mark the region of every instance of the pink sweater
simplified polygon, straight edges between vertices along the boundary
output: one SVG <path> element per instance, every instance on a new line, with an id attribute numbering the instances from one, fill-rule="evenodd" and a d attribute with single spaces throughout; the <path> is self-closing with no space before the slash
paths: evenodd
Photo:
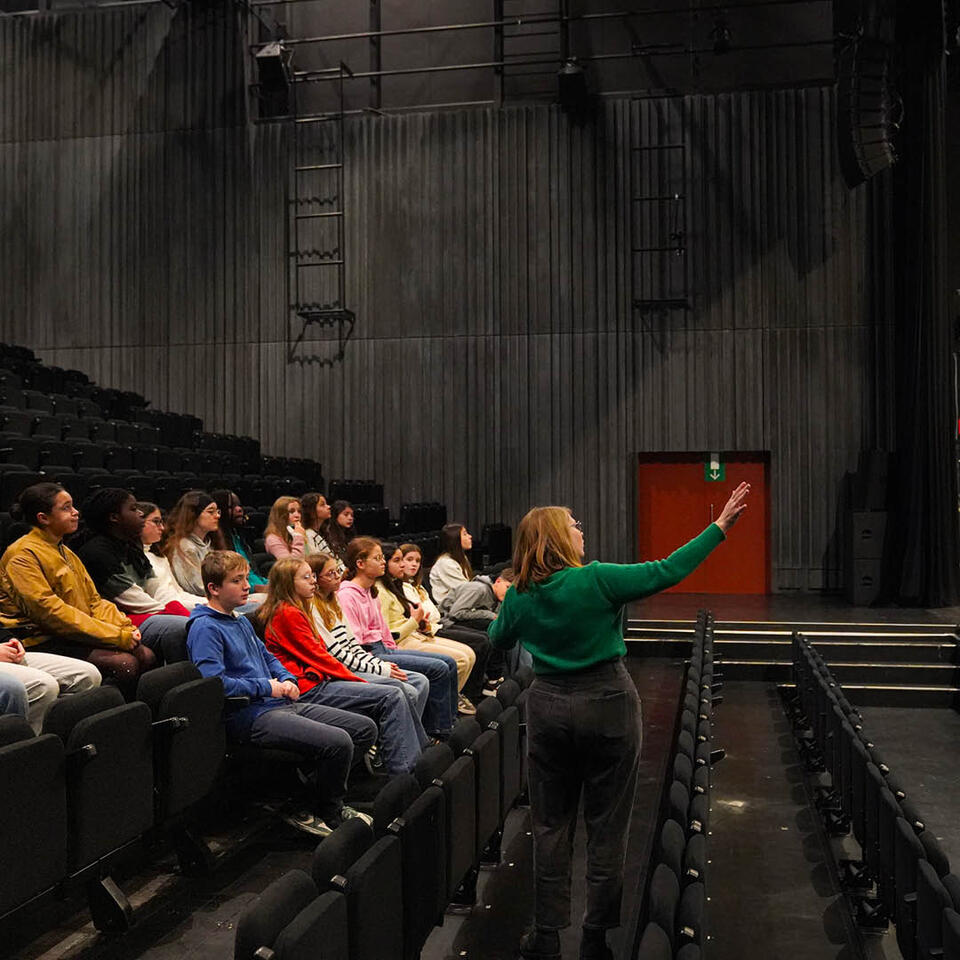
<path id="1" fill-rule="evenodd" d="M 305 538 L 303 534 L 294 534 L 292 538 L 292 543 L 289 547 L 284 540 L 278 535 L 271 533 L 266 536 L 264 545 L 266 551 L 278 559 L 294 556 L 299 557 L 304 557 L 304 552 Z"/>
<path id="2" fill-rule="evenodd" d="M 370 591 L 360 586 L 353 581 L 347 580 L 342 582 L 338 590 L 337 597 L 345 617 L 358 642 L 366 646 L 380 641 L 389 649 L 395 649 L 397 646 L 385 621 L 379 601 L 371 596 Z"/>

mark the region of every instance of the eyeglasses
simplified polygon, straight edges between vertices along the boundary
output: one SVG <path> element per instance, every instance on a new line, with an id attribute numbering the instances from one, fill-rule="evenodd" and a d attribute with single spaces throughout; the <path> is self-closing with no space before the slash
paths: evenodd
<path id="1" fill-rule="evenodd" d="M 581 521 L 577 520 L 573 520 L 572 525 L 575 529 L 581 532 L 583 531 L 583 526 Z"/>
<path id="2" fill-rule="evenodd" d="M 369 560 L 373 562 L 384 562 L 385 558 L 382 553 L 378 555 L 373 555 L 367 558 Z"/>
<path id="3" fill-rule="evenodd" d="M 339 573 L 335 570 L 334 570 L 318 575 L 318 579 L 329 580 L 334 580 L 339 578 Z"/>
<path id="4" fill-rule="evenodd" d="M 147 521 L 159 527 L 163 527 L 165 524 L 164 518 L 154 518 Z"/>
<path id="5" fill-rule="evenodd" d="M 302 575 L 298 578 L 300 579 L 313 582 L 317 579 L 317 575 L 311 571 L 309 574 Z"/>

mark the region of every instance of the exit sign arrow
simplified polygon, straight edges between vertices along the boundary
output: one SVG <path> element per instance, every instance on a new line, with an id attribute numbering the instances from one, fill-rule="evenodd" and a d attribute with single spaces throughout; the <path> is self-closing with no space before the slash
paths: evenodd
<path id="1" fill-rule="evenodd" d="M 711 453 L 708 461 L 704 463 L 704 477 L 706 482 L 721 482 L 725 481 L 725 464 L 720 461 L 719 453 Z"/>

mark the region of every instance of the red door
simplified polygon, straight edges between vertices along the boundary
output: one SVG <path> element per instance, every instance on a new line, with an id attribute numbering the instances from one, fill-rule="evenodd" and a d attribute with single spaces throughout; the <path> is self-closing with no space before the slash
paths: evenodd
<path id="1" fill-rule="evenodd" d="M 638 471 L 638 536 L 639 560 L 660 560 L 699 533 L 718 516 L 733 489 L 744 480 L 752 485 L 749 504 L 727 541 L 719 546 L 693 573 L 669 592 L 721 594 L 764 594 L 769 592 L 769 563 L 768 502 L 766 477 L 767 459 L 763 454 L 720 454 L 725 471 L 724 481 L 708 480 L 705 465 L 709 454 L 654 454 L 641 456 Z"/>

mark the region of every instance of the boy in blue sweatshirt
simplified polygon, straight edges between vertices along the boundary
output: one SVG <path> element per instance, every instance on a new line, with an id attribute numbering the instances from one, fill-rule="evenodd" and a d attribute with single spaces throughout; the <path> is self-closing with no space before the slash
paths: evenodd
<path id="1" fill-rule="evenodd" d="M 320 837 L 328 835 L 342 820 L 359 816 L 369 822 L 369 818 L 342 803 L 355 749 L 361 755 L 376 742 L 378 731 L 376 722 L 359 714 L 319 704 L 298 703 L 299 689 L 293 677 L 264 646 L 246 618 L 234 616 L 234 610 L 246 603 L 249 592 L 248 565 L 243 557 L 233 551 L 210 551 L 201 565 L 208 604 L 195 606 L 189 618 L 187 644 L 190 657 L 204 677 L 220 676 L 226 696 L 250 697 L 249 705 L 231 712 L 226 721 L 230 740 L 302 753 L 316 764 L 317 793 L 314 811 L 293 811 L 280 816 L 298 829 Z"/>

